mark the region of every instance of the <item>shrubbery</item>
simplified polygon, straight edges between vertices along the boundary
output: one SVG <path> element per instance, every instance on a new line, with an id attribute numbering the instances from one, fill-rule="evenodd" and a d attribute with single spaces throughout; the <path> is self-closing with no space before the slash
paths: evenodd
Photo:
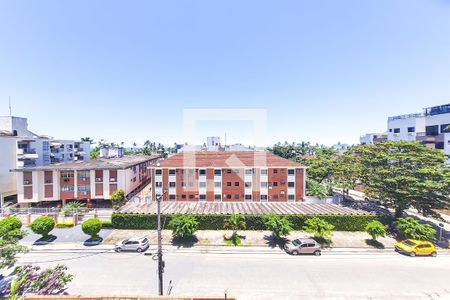
<path id="1" fill-rule="evenodd" d="M 314 237 L 320 238 L 329 239 L 332 237 L 332 231 L 333 231 L 335 227 L 331 224 L 320 218 L 316 217 L 312 218 L 305 221 L 305 225 L 303 228 L 306 232 L 311 233 L 315 236 Z"/>
<path id="2" fill-rule="evenodd" d="M 59 222 L 56 224 L 56 228 L 69 228 L 74 226 L 74 223 L 72 222 Z"/>
<path id="3" fill-rule="evenodd" d="M 375 220 L 369 223 L 368 223 L 365 229 L 366 232 L 371 236 L 373 240 L 376 240 L 378 236 L 379 237 L 385 237 L 386 235 L 386 230 L 385 226 L 380 222 Z"/>
<path id="4" fill-rule="evenodd" d="M 48 237 L 50 232 L 54 229 L 55 225 L 55 220 L 52 218 L 48 216 L 41 216 L 36 219 L 29 225 L 31 229 L 34 233 L 42 235 L 44 238 Z"/>
<path id="5" fill-rule="evenodd" d="M 397 227 L 400 233 L 404 235 L 407 238 L 415 239 L 420 240 L 433 240 L 436 234 L 436 230 L 432 226 L 428 224 L 422 224 L 417 220 L 408 216 L 407 218 L 401 218 L 397 219 Z"/>
<path id="6" fill-rule="evenodd" d="M 386 225 L 392 224 L 392 217 L 385 215 L 367 215 L 356 215 L 283 215 L 292 225 L 292 230 L 302 230 L 306 220 L 317 217 L 333 225 L 335 231 L 365 231 L 366 225 L 372 221 L 376 220 Z M 113 228 L 120 229 L 151 229 L 153 230 L 157 228 L 157 216 L 148 214 L 126 214 L 114 213 L 111 219 Z M 195 215 L 198 225 L 198 230 L 222 230 L 225 220 L 230 216 L 226 215 Z M 245 215 L 246 228 L 249 230 L 266 230 L 265 215 Z M 172 215 L 165 215 L 161 217 L 166 219 L 166 223 L 171 221 Z"/>
<path id="7" fill-rule="evenodd" d="M 271 214 L 273 215 L 269 215 L 265 216 L 265 223 L 266 225 L 268 230 L 272 231 L 273 235 L 277 238 L 285 237 L 285 236 L 289 235 L 290 231 L 292 231 L 292 225 L 290 221 L 285 217 L 278 215 Z"/>
<path id="8" fill-rule="evenodd" d="M 0 232 L 1 230 L 0 235 L 3 235 L 4 233 L 16 230 L 18 230 L 22 227 L 22 223 L 21 220 L 14 216 L 9 216 L 0 220 Z"/>
<path id="9" fill-rule="evenodd" d="M 183 239 L 192 237 L 197 230 L 198 223 L 194 215 L 187 215 L 177 214 L 172 217 L 169 223 L 169 226 L 172 230 L 173 236 L 179 238 Z"/>
<path id="10" fill-rule="evenodd" d="M 82 231 L 86 234 L 91 236 L 91 239 L 97 239 L 99 238 L 98 234 L 102 228 L 102 222 L 97 218 L 92 218 L 83 222 L 81 228 L 82 226 Z"/>

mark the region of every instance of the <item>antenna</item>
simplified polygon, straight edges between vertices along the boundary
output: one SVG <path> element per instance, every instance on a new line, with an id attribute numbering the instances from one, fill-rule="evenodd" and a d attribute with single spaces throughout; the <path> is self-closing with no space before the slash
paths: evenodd
<path id="1" fill-rule="evenodd" d="M 9 108 L 10 118 L 12 116 L 11 103 L 11 96 L 9 96 Z"/>
<path id="2" fill-rule="evenodd" d="M 225 131 L 225 141 L 224 142 L 226 148 L 227 142 L 227 135 Z"/>

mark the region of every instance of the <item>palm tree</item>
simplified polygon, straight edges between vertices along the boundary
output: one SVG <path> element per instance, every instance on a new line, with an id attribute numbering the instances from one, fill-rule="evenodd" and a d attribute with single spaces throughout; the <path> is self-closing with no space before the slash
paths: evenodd
<path id="1" fill-rule="evenodd" d="M 240 230 L 244 230 L 246 229 L 246 225 L 245 218 L 243 215 L 232 214 L 234 215 L 230 215 L 230 217 L 226 219 L 224 225 L 224 229 L 228 229 L 233 231 L 233 237 L 237 236 L 237 231 Z"/>

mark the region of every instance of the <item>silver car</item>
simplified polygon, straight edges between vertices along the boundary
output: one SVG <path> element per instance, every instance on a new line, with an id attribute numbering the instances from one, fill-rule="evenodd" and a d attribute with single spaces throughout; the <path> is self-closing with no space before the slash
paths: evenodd
<path id="1" fill-rule="evenodd" d="M 142 252 L 148 249 L 149 247 L 149 242 L 147 238 L 143 237 L 138 237 L 140 238 L 132 238 L 120 241 L 120 242 L 115 245 L 115 250 L 116 252 L 127 251 L 133 251 Z"/>
<path id="2" fill-rule="evenodd" d="M 311 239 L 296 239 L 291 241 L 290 241 L 285 244 L 284 248 L 286 252 L 293 255 L 306 254 L 313 254 L 317 256 L 321 256 L 321 247 L 315 240 Z"/>

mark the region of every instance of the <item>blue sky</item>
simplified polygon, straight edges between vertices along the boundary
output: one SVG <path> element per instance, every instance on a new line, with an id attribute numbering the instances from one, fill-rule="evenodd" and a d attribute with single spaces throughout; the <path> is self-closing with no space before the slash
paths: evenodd
<path id="1" fill-rule="evenodd" d="M 330 145 L 337 142 L 357 143 L 360 134 L 385 130 L 387 116 L 421 111 L 422 107 L 450 103 L 450 2 L 446 0 L 262 1 L 40 1 L 0 0 L 0 115 L 8 115 L 8 96 L 12 97 L 14 115 L 28 117 L 30 128 L 36 132 L 62 138 L 79 138 L 85 136 L 119 142 L 142 144 L 147 139 L 168 144 L 183 142 L 183 110 L 187 108 L 252 108 L 265 109 L 267 114 L 266 142 L 285 141 L 311 141 Z M 209 134 L 223 136 L 226 131 L 228 143 L 250 143 L 254 129 L 251 122 L 209 122 L 199 122 L 196 139 L 188 142 L 201 143 Z"/>

